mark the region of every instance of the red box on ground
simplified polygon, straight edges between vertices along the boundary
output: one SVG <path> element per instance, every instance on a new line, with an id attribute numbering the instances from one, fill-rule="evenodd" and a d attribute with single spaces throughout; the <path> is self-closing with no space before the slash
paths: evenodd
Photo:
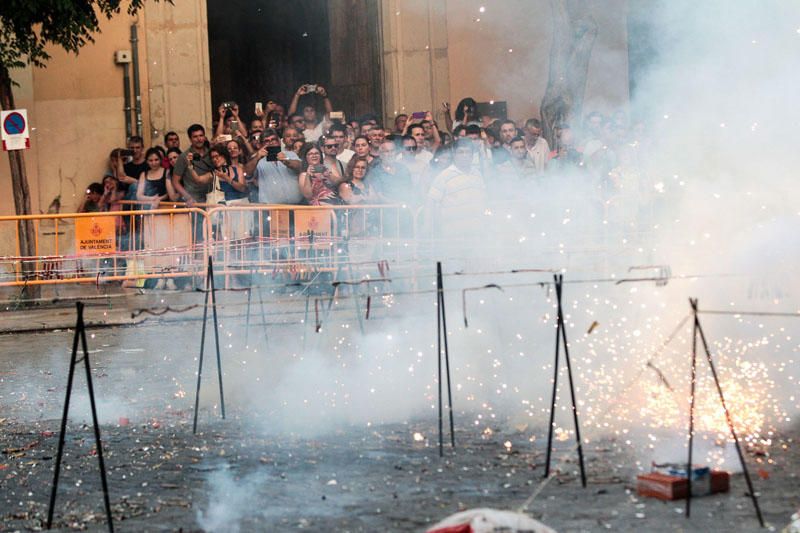
<path id="1" fill-rule="evenodd" d="M 686 498 L 688 490 L 688 483 L 685 477 L 674 476 L 658 473 L 650 472 L 652 473 L 641 474 L 637 476 L 637 493 L 642 496 L 651 497 L 667 501 L 682 499 Z M 711 471 L 710 476 L 710 494 L 725 492 L 729 491 L 730 481 L 730 473 L 723 471 Z M 692 492 L 696 497 L 702 495 Z"/>
<path id="2" fill-rule="evenodd" d="M 710 491 L 713 494 L 725 492 L 728 492 L 730 487 L 730 473 L 726 471 L 717 471 L 711 470 Z"/>
<path id="3" fill-rule="evenodd" d="M 658 473 L 646 473 L 637 476 L 637 493 L 642 496 L 651 497 L 667 501 L 681 499 L 685 498 L 687 493 L 688 485 L 687 479 L 685 478 Z"/>

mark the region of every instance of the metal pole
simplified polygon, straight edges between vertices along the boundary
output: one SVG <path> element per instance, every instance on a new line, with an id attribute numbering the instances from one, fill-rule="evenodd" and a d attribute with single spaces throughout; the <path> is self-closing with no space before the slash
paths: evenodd
<path id="1" fill-rule="evenodd" d="M 193 434 L 196 434 L 197 426 L 199 403 L 199 398 L 201 383 L 203 365 L 204 349 L 206 333 L 206 329 L 208 310 L 209 294 L 208 289 L 209 281 L 207 277 L 206 284 L 206 290 L 205 297 L 203 318 L 202 322 L 201 339 L 197 380 L 194 414 L 193 429 Z"/>
<path id="2" fill-rule="evenodd" d="M 133 80 L 134 101 L 136 118 L 136 126 L 135 135 L 142 135 L 142 107 L 140 81 L 139 56 L 138 47 L 138 29 L 136 24 L 132 24 L 130 30 L 130 40 L 132 48 Z"/>
<path id="3" fill-rule="evenodd" d="M 586 488 L 587 484 L 582 444 L 580 433 L 577 406 L 572 372 L 567 339 L 566 334 L 566 327 L 564 321 L 562 302 L 563 282 L 563 275 L 559 275 L 559 282 L 556 288 L 558 304 L 558 319 L 561 323 L 561 333 L 562 337 L 571 398 L 573 415 L 577 444 L 577 450 L 579 459 L 581 478 L 583 488 Z"/>
<path id="4" fill-rule="evenodd" d="M 263 327 L 264 334 L 265 346 L 269 344 L 267 325 L 267 321 L 264 308 L 262 289 L 260 285 L 257 290 L 258 292 L 259 301 L 261 316 Z"/>
<path id="5" fill-rule="evenodd" d="M 693 324 L 692 352 L 691 369 L 690 396 L 690 406 L 689 429 L 687 469 L 687 494 L 685 512 L 686 518 L 690 518 L 692 493 L 692 473 L 693 451 L 694 418 L 696 383 L 696 356 L 698 325 L 697 310 L 697 300 L 690 299 L 694 319 Z"/>
<path id="6" fill-rule="evenodd" d="M 360 331 L 362 335 L 365 333 L 364 328 L 363 320 L 361 315 L 361 311 L 359 299 L 361 291 L 360 285 L 352 285 L 352 287 L 355 287 L 353 297 L 355 305 L 356 316 L 358 320 Z M 355 279 L 352 263 L 348 260 L 349 277 L 349 281 L 353 282 Z M 346 241 L 344 246 L 348 246 L 348 242 Z"/>
<path id="7" fill-rule="evenodd" d="M 447 334 L 445 302 L 445 298 L 443 284 L 443 278 L 441 266 L 441 262 L 437 262 L 437 271 L 440 289 L 439 289 L 442 323 L 442 336 L 444 344 L 445 368 L 447 383 L 448 407 L 451 441 L 451 446 L 455 448 L 454 425 L 454 420 L 452 396 L 451 375 L 449 361 L 449 352 Z"/>
<path id="8" fill-rule="evenodd" d="M 81 341 L 84 354 L 83 358 L 86 375 L 87 383 L 94 429 L 95 440 L 100 470 L 104 501 L 109 532 L 113 533 L 114 529 L 111 511 L 105 465 L 103 455 L 99 424 L 98 420 L 94 393 L 90 367 L 90 362 L 83 317 L 83 304 L 77 301 L 78 311 L 78 319 Z"/>
<path id="9" fill-rule="evenodd" d="M 309 309 L 310 295 L 307 291 L 306 296 L 304 315 L 303 330 L 303 353 L 306 354 L 306 346 L 308 326 L 309 314 Z"/>
<path id="10" fill-rule="evenodd" d="M 555 408 L 558 384 L 559 358 L 562 321 L 557 319 L 554 368 L 554 372 L 549 421 L 548 430 L 548 436 L 546 454 L 546 461 L 544 477 L 549 477 L 551 460 L 552 442 L 554 427 Z M 557 288 L 559 285 L 558 276 L 554 274 L 554 281 Z"/>
<path id="11" fill-rule="evenodd" d="M 96 408 L 88 349 L 85 331 L 85 324 L 83 318 L 84 303 L 76 302 L 77 317 L 70 364 L 66 394 L 61 424 L 53 485 L 51 491 L 47 522 L 47 529 L 51 529 L 60 474 L 60 470 L 65 441 L 66 426 L 73 383 L 74 373 L 77 360 L 78 341 L 80 337 L 83 353 L 83 360 L 86 373 L 87 384 L 93 421 L 93 426 L 99 463 L 106 515 L 109 531 L 114 532 L 109 496 L 105 465 L 102 453 L 102 444 Z"/>
<path id="12" fill-rule="evenodd" d="M 47 522 L 47 529 L 52 529 L 53 516 L 60 474 L 60 470 L 65 440 L 66 426 L 73 383 L 74 372 L 79 338 L 79 331 L 80 321 L 76 321 L 76 325 L 70 362 L 65 400 L 60 428 L 60 432 L 55 467 L 53 484 L 51 491 Z M 82 304 L 78 302 L 77 307 L 79 316 L 82 312 Z"/>
<path id="13" fill-rule="evenodd" d="M 761 528 L 765 527 L 764 520 L 746 463 L 741 448 L 738 437 L 735 431 L 734 425 L 723 394 L 720 383 L 703 330 L 697 317 L 696 319 L 696 327 L 701 339 L 708 363 L 710 367 L 716 386 L 720 400 L 726 416 L 726 420 L 734 440 L 736 449 L 743 471 L 750 496 L 754 506 Z M 696 300 L 695 299 L 694 311 L 697 316 Z"/>
<path id="14" fill-rule="evenodd" d="M 219 339 L 219 325 L 217 313 L 214 278 L 212 257 L 209 254 L 208 261 L 208 274 L 210 282 L 213 320 L 214 328 L 217 363 L 221 411 L 222 419 L 226 419 L 225 411 L 225 407 L 223 389 L 223 380 L 221 364 L 221 355 Z"/>
<path id="15" fill-rule="evenodd" d="M 126 139 L 130 138 L 133 134 L 132 129 L 131 110 L 132 112 L 131 101 L 131 92 L 130 65 L 127 63 L 123 63 L 124 97 L 124 106 L 126 134 Z"/>
<path id="16" fill-rule="evenodd" d="M 443 457 L 443 401 L 442 378 L 442 349 L 441 306 L 441 301 L 442 281 L 439 274 L 440 270 L 440 263 L 437 263 L 437 304 L 436 308 L 437 314 L 437 344 L 438 398 L 438 432 L 439 456 Z"/>
<path id="17" fill-rule="evenodd" d="M 250 285 L 247 290 L 247 301 L 246 316 L 245 339 L 245 349 L 249 348 L 248 340 L 249 340 L 250 315 L 251 303 L 252 281 L 252 270 L 251 273 L 251 281 Z"/>

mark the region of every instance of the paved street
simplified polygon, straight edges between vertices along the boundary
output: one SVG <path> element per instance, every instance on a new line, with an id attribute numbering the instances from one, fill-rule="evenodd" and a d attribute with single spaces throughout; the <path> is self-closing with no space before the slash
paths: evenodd
<path id="1" fill-rule="evenodd" d="M 133 326 L 90 328 L 88 340 L 115 522 L 119 530 L 255 530 L 418 531 L 459 510 L 475 507 L 518 508 L 543 482 L 545 420 L 521 424 L 517 418 L 501 414 L 481 425 L 472 409 L 456 410 L 456 450 L 445 448 L 445 459 L 437 457 L 435 391 L 422 375 L 407 392 L 429 397 L 429 408 L 395 412 L 377 396 L 372 407 L 359 399 L 353 382 L 328 391 L 325 381 L 341 379 L 332 366 L 316 375 L 297 375 L 291 363 L 301 357 L 303 302 L 267 312 L 269 345 L 264 343 L 262 330 L 255 326 L 248 335 L 249 349 L 244 349 L 243 320 L 231 317 L 246 299 L 242 292 L 222 296 L 220 308 L 227 419 L 220 419 L 212 334 L 208 336 L 198 435 L 191 434 L 201 309 L 157 317 L 137 317 Z M 8 324 L 24 322 L 23 315 L 56 331 L 0 335 L 0 497 L 4 530 L 39 529 L 47 510 L 73 331 L 65 329 L 75 311 L 66 307 L 54 311 L 23 311 Z M 691 521 L 682 518 L 683 504 L 637 498 L 634 491 L 635 455 L 622 442 L 590 430 L 586 453 L 589 487 L 581 489 L 572 441 L 556 441 L 557 474 L 529 505 L 530 515 L 559 530 L 757 530 L 757 525 L 742 475 L 734 475 L 731 493 L 696 500 Z M 85 382 L 80 366 L 72 402 L 56 516 L 58 527 L 101 529 L 104 516 Z M 775 438 L 769 458 L 748 456 L 767 521 L 781 528 L 797 508 L 799 460 L 796 429 Z M 125 324 L 142 304 L 157 305 L 158 295 L 115 300 L 111 307 L 87 307 L 87 322 Z M 331 314 L 331 329 L 353 322 L 349 310 L 341 309 Z M 182 309 L 200 301 L 201 294 L 183 294 L 169 306 Z M 358 353 L 355 348 L 331 357 L 341 361 Z M 268 347 L 294 347 L 298 352 L 272 353 Z M 376 387 L 389 391 L 392 384 L 376 380 Z M 303 408 L 304 403 L 321 409 L 322 415 Z M 345 335 L 343 345 L 355 342 Z M 308 392 L 317 387 L 320 398 Z"/>

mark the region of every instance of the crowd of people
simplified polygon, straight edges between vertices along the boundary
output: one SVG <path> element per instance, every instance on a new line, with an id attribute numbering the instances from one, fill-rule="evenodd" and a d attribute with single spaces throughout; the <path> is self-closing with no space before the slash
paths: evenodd
<path id="1" fill-rule="evenodd" d="M 444 125 L 436 122 L 431 111 L 399 115 L 387 126 L 374 113 L 351 119 L 336 111 L 326 90 L 322 85 L 304 85 L 298 88 L 287 108 L 273 99 L 256 104 L 248 121 L 235 101 L 220 104 L 211 136 L 203 125 L 195 124 L 188 128 L 189 148 L 181 147 L 180 137 L 172 130 L 165 135 L 163 145 L 146 149 L 142 137 L 130 137 L 126 149 L 114 149 L 109 156 L 109 168 L 101 183 L 90 183 L 79 211 L 117 210 L 122 200 L 135 200 L 150 207 L 163 202 L 184 202 L 188 206 L 216 204 L 236 205 L 246 203 L 308 205 L 399 204 L 413 208 L 425 207 L 438 217 L 437 230 L 446 236 L 449 225 L 462 231 L 482 211 L 493 190 L 515 190 L 573 172 L 588 176 L 604 202 L 616 196 L 637 195 L 640 184 L 635 160 L 643 138 L 642 125 L 630 125 L 624 113 L 605 116 L 595 111 L 587 115 L 578 129 L 568 124 L 556 124 L 554 147 L 544 138 L 540 120 L 532 117 L 522 122 L 479 114 L 476 100 L 463 98 L 451 113 L 449 104 L 443 104 Z"/>

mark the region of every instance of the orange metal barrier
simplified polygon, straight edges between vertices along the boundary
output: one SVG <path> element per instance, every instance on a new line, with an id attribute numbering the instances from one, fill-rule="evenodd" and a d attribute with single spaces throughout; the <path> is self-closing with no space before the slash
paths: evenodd
<path id="1" fill-rule="evenodd" d="M 0 286 L 49 285 L 67 283 L 96 282 L 100 280 L 134 280 L 169 277 L 197 270 L 195 256 L 202 258 L 208 251 L 204 236 L 209 234 L 207 213 L 199 208 L 183 208 L 84 213 L 47 214 L 16 216 L 0 216 L 0 234 L 10 234 L 13 225 L 14 242 L 0 241 Z M 19 231 L 20 221 L 32 221 L 35 256 L 21 256 Z M 25 262 L 33 264 L 33 268 L 22 269 Z"/>
<path id="2" fill-rule="evenodd" d="M 354 262 L 374 266 L 377 262 L 410 257 L 413 250 L 413 214 L 405 206 L 307 206 L 248 204 L 231 206 L 215 205 L 208 209 L 179 207 L 174 203 L 161 203 L 171 208 L 137 209 L 133 206 L 152 207 L 140 202 L 122 202 L 132 206 L 132 210 L 111 212 L 12 216 L 0 216 L 0 233 L 9 234 L 13 224 L 15 239 L 0 244 L 0 286 L 50 285 L 124 280 L 141 287 L 146 279 L 203 276 L 209 254 L 215 258 L 215 271 L 227 276 L 260 273 L 288 279 L 311 279 L 323 272 L 336 272 L 347 266 L 351 274 Z M 35 256 L 23 258 L 20 253 L 19 226 L 23 220 L 31 220 L 34 228 Z M 30 268 L 21 268 L 26 261 Z"/>

